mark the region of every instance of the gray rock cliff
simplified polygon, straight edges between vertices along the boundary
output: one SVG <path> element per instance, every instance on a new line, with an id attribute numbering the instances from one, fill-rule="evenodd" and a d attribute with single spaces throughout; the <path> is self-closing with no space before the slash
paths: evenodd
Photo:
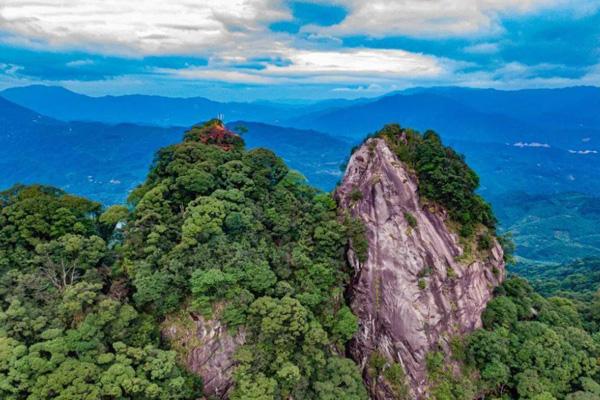
<path id="1" fill-rule="evenodd" d="M 484 255 L 464 256 L 458 236 L 447 227 L 447 215 L 441 207 L 424 206 L 419 198 L 417 177 L 394 154 L 383 139 L 371 138 L 352 155 L 342 183 L 335 193 L 341 208 L 364 223 L 369 246 L 366 261 L 361 263 L 351 247 L 347 255 L 355 271 L 355 277 L 350 289 L 351 307 L 360 320 L 360 328 L 350 347 L 350 354 L 360 366 L 373 399 L 392 399 L 397 398 L 384 378 L 369 375 L 369 361 L 374 353 L 382 356 L 390 363 L 400 363 L 405 371 L 412 398 L 426 398 L 427 391 L 426 354 L 439 347 L 446 350 L 451 337 L 468 333 L 481 326 L 481 315 L 492 295 L 493 290 L 504 277 L 503 251 L 495 239 L 491 249 Z"/>

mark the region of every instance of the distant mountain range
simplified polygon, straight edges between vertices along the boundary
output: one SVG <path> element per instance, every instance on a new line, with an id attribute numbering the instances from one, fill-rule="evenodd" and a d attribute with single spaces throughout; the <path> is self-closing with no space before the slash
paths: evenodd
<path id="1" fill-rule="evenodd" d="M 277 123 L 304 114 L 349 104 L 348 100 L 330 100 L 309 105 L 279 104 L 267 102 L 258 102 L 250 103 L 234 102 L 226 103 L 214 101 L 201 97 L 181 98 L 141 95 L 91 97 L 73 92 L 61 87 L 35 85 L 31 86 L 11 88 L 0 92 L 0 96 L 15 103 L 45 115 L 65 121 L 89 121 L 109 123 L 135 123 L 147 125 L 172 126 L 188 126 L 220 116 L 229 121 L 241 120 L 270 123 Z"/>
<path id="2" fill-rule="evenodd" d="M 181 136 L 181 128 L 171 128 L 142 126 L 131 124 L 110 125 L 94 122 L 64 122 L 46 117 L 0 98 L 0 183 L 0 187 L 4 189 L 16 183 L 44 183 L 60 187 L 78 194 L 86 195 L 95 200 L 107 203 L 122 202 L 130 189 L 136 186 L 147 172 L 156 149 L 179 140 Z"/>
<path id="3" fill-rule="evenodd" d="M 16 182 L 52 184 L 109 204 L 123 202 L 128 192 L 143 179 L 157 149 L 180 140 L 187 127 L 220 114 L 224 115 L 231 129 L 243 124 L 249 130 L 244 136 L 248 147 L 269 147 L 307 177 L 310 183 L 325 190 L 332 190 L 341 175 L 341 168 L 354 145 L 386 123 L 397 122 L 404 126 L 438 131 L 446 142 L 464 154 L 481 178 L 481 193 L 491 201 L 504 228 L 515 231 L 520 255 L 529 262 L 562 261 L 585 256 L 600 255 L 600 241 L 593 231 L 600 222 L 600 214 L 587 212 L 591 204 L 599 207 L 600 171 L 600 89 L 587 87 L 546 90 L 501 91 L 457 88 L 417 88 L 373 99 L 335 100 L 305 105 L 265 103 L 221 103 L 202 98 L 183 99 L 141 95 L 91 97 L 54 87 L 33 86 L 6 90 L 0 94 L 0 187 L 5 188 Z"/>
<path id="4" fill-rule="evenodd" d="M 581 87 L 564 89 L 507 91 L 452 88 L 415 89 L 390 95 L 370 101 L 329 110 L 322 110 L 290 119 L 287 123 L 298 127 L 314 129 L 331 133 L 335 132 L 351 137 L 359 137 L 391 121 L 399 122 L 403 125 L 421 130 L 432 129 L 438 131 L 447 139 L 482 142 L 539 142 L 578 150 L 586 149 L 591 145 L 597 145 L 600 138 L 600 88 Z"/>
<path id="5" fill-rule="evenodd" d="M 130 123 L 165 126 L 187 126 L 222 115 L 226 121 L 244 120 L 324 132 L 338 137 L 343 136 L 358 141 L 367 133 L 377 130 L 385 123 L 395 122 L 421 130 L 432 129 L 438 131 L 447 139 L 480 142 L 537 142 L 579 151 L 594 149 L 600 137 L 600 88 L 591 87 L 506 91 L 449 87 L 412 89 L 372 99 L 344 100 L 331 100 L 305 105 L 264 102 L 217 102 L 201 97 L 183 98 L 137 95 L 92 97 L 78 94 L 60 87 L 29 86 L 8 89 L 0 93 L 6 99 L 44 115 L 64 121 L 89 121 L 109 123 Z"/>
<path id="6" fill-rule="evenodd" d="M 187 127 L 164 127 L 126 123 L 112 124 L 97 122 L 66 122 L 44 116 L 0 97 L 0 183 L 0 189 L 6 188 L 17 182 L 24 183 L 42 183 L 54 185 L 108 204 L 123 202 L 129 193 L 146 175 L 156 150 L 167 145 L 180 141 Z M 266 147 L 275 151 L 288 162 L 290 166 L 303 172 L 312 184 L 325 188 L 333 187 L 341 175 L 340 166 L 348 155 L 349 143 L 318 132 L 276 127 L 267 124 L 247 122 L 233 122 L 229 126 L 245 125 L 249 131 L 244 136 L 248 147 Z"/>

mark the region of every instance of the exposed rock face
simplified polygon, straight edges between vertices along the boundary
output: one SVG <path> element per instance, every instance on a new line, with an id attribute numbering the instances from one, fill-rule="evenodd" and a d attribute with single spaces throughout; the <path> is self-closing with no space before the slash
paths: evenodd
<path id="1" fill-rule="evenodd" d="M 492 295 L 493 288 L 500 283 L 504 276 L 503 250 L 495 240 L 488 255 L 465 262 L 457 261 L 463 253 L 458 236 L 450 231 L 445 224 L 446 215 L 442 209 L 433 210 L 420 204 L 417 179 L 389 148 L 383 139 L 375 138 L 367 141 L 351 158 L 343 182 L 335 194 L 342 208 L 364 221 L 369 244 L 367 260 L 361 264 L 353 250 L 349 249 L 349 259 L 355 270 L 355 277 L 351 289 L 351 307 L 360 320 L 360 328 L 350 348 L 351 354 L 363 371 L 367 385 L 373 399 L 395 399 L 394 393 L 383 378 L 369 376 L 368 365 L 371 355 L 376 351 L 390 362 L 398 362 L 403 366 L 413 398 L 425 398 L 427 391 L 426 354 L 439 346 L 447 348 L 449 339 L 456 334 L 464 334 L 481 326 L 481 314 Z"/>
<path id="2" fill-rule="evenodd" d="M 230 335 L 225 326 L 217 319 L 206 319 L 196 313 L 182 313 L 166 319 L 162 326 L 162 336 L 169 340 L 174 348 L 179 348 L 178 354 L 184 354 L 186 358 L 184 362 L 188 370 L 200 376 L 203 381 L 203 392 L 208 398 L 226 399 L 233 384 L 232 375 L 235 366 L 234 353 L 245 341 L 245 336 L 243 330 L 234 336 Z"/>

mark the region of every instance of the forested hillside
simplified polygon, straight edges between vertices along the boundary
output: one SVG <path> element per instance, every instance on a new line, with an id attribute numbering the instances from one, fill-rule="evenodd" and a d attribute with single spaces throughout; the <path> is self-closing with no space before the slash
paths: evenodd
<path id="1" fill-rule="evenodd" d="M 80 399 L 121 398 L 190 399 L 200 390 L 201 382 L 177 365 L 175 353 L 161 348 L 159 334 L 153 317 L 126 301 L 128 283 L 114 274 L 114 263 L 118 253 L 118 233 L 115 229 L 117 223 L 126 218 L 126 208 L 112 208 L 102 212 L 100 204 L 69 195 L 57 189 L 39 186 L 17 186 L 0 194 L 0 398 L 5 399 Z"/>
<path id="2" fill-rule="evenodd" d="M 220 318 L 230 330 L 245 329 L 247 340 L 238 353 L 239 363 L 234 376 L 236 386 L 230 398 L 241 399 L 295 398 L 300 399 L 325 398 L 365 399 L 366 393 L 355 365 L 343 356 L 345 343 L 356 330 L 356 319 L 345 305 L 343 290 L 350 277 L 344 258 L 344 250 L 351 224 L 345 226 L 337 220 L 336 205 L 330 195 L 316 191 L 271 152 L 261 149 L 246 152 L 242 139 L 214 121 L 188 132 L 183 143 L 161 149 L 146 182 L 130 195 L 130 209 L 118 205 L 103 211 L 99 204 L 45 186 L 17 186 L 1 194 L 0 235 L 0 297 L 0 396 L 4 399 L 153 399 L 196 399 L 201 392 L 200 380 L 186 373 L 177 356 L 160 340 L 159 325 L 165 316 L 187 306 L 195 312 Z"/>
<path id="3" fill-rule="evenodd" d="M 163 337 L 163 323 L 191 315 L 221 320 L 230 334 L 244 333 L 245 341 L 236 351 L 230 398 L 235 400 L 308 399 L 366 399 L 368 395 L 357 365 L 345 356 L 347 343 L 357 331 L 358 321 L 346 303 L 344 292 L 353 275 L 344 255 L 349 241 L 366 251 L 363 227 L 344 213 L 329 194 L 314 189 L 272 152 L 262 149 L 246 150 L 242 138 L 226 129 L 218 120 L 186 132 L 183 142 L 163 148 L 157 154 L 146 181 L 130 194 L 128 205 L 104 208 L 98 203 L 50 187 L 17 185 L 0 194 L 0 398 L 9 400 L 150 399 L 196 399 L 202 395 L 202 378 L 188 371 L 184 348 Z M 534 282 L 544 295 L 566 294 L 569 298 L 543 297 L 521 279 L 511 279 L 501 286 L 483 316 L 484 328 L 467 337 L 455 337 L 450 355 L 435 350 L 428 355 L 428 379 L 434 399 L 600 400 L 600 319 L 595 284 L 585 285 L 586 296 L 570 295 L 583 287 L 575 284 L 582 278 L 567 279 L 557 270 L 552 289 Z M 481 223 L 493 230 L 495 221 L 488 206 L 474 193 L 478 180 L 459 155 L 443 145 L 432 131 L 424 136 L 411 132 L 410 151 L 401 159 L 414 168 L 422 184 L 420 191 L 430 200 L 446 206 L 466 238 Z M 397 399 L 407 398 L 402 389 L 406 377 L 399 363 L 392 368 L 374 357 L 368 366 L 397 384 Z M 455 173 L 447 175 L 439 173 L 448 168 Z"/>
<path id="4" fill-rule="evenodd" d="M 525 280 L 518 278 L 509 279 L 498 291 L 497 297 L 489 303 L 483 318 L 485 329 L 474 333 L 467 341 L 466 359 L 480 377 L 480 393 L 488 394 L 492 398 L 532 399 L 539 400 L 561 399 L 574 400 L 593 400 L 600 399 L 599 359 L 600 355 L 600 330 L 598 310 L 600 306 L 598 298 L 592 301 L 578 302 L 559 297 L 544 298 L 533 290 Z"/>
<path id="5" fill-rule="evenodd" d="M 343 358 L 343 346 L 356 330 L 356 320 L 344 304 L 343 289 L 350 277 L 343 255 L 347 229 L 337 221 L 336 206 L 332 198 L 307 186 L 301 176 L 287 168 L 281 160 L 269 151 L 261 149 L 245 151 L 242 139 L 228 131 L 217 120 L 188 132 L 183 143 L 161 150 L 145 183 L 130 195 L 135 210 L 126 230 L 122 264 L 135 289 L 133 299 L 136 305 L 159 318 L 180 308 L 184 301 L 190 301 L 194 309 L 207 316 L 215 314 L 232 330 L 244 327 L 247 333 L 246 345 L 240 350 L 240 364 L 235 375 L 236 386 L 231 398 L 238 399 L 279 397 L 360 399 L 365 395 L 357 370 L 351 361 Z"/>

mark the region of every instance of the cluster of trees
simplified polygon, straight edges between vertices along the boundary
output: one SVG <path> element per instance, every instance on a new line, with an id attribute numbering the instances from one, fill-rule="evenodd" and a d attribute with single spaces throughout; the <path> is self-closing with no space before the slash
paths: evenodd
<path id="1" fill-rule="evenodd" d="M 497 289 L 495 298 L 489 303 L 482 317 L 484 327 L 465 337 L 454 337 L 450 342 L 450 352 L 434 351 L 428 354 L 427 363 L 431 397 L 437 400 L 489 399 L 508 400 L 600 400 L 600 312 L 600 295 L 584 306 L 576 301 L 560 297 L 544 297 L 535 291 L 526 280 L 513 276 Z"/>
<path id="2" fill-rule="evenodd" d="M 237 351 L 232 400 L 313 399 L 365 400 L 367 396 L 357 365 L 343 356 L 346 343 L 357 330 L 357 319 L 346 305 L 343 293 L 351 275 L 343 254 L 349 237 L 366 252 L 364 228 L 354 220 L 340 221 L 336 204 L 330 195 L 316 191 L 269 150 L 245 150 L 243 141 L 215 120 L 188 131 L 183 142 L 160 150 L 145 182 L 130 194 L 130 207 L 114 206 L 105 210 L 97 203 L 45 186 L 16 186 L 0 195 L 0 398 L 9 400 L 82 399 L 191 399 L 201 396 L 203 383 L 179 364 L 180 356 L 161 340 L 160 323 L 167 316 L 175 319 L 183 307 L 222 321 L 232 331 L 243 328 L 247 342 Z M 546 296 L 560 294 L 566 297 L 542 297 L 524 279 L 509 279 L 497 292 L 483 316 L 485 328 L 452 343 L 451 355 L 433 351 L 428 357 L 431 397 L 441 400 L 478 398 L 548 400 L 600 400 L 600 295 L 596 295 L 595 261 L 573 267 L 577 275 L 555 268 L 552 282 L 539 286 Z M 479 181 L 460 156 L 442 144 L 433 132 L 421 134 L 390 125 L 380 132 L 418 175 L 423 196 L 447 208 L 466 236 L 483 226 L 493 232 L 495 221 L 488 205 L 474 193 Z M 373 359 L 369 367 L 382 371 L 399 398 L 409 397 L 401 364 L 384 367 L 385 359 Z M 478 231 L 480 246 L 486 245 L 486 238 Z M 463 373 L 457 375 L 455 365 L 463 365 Z"/>
<path id="3" fill-rule="evenodd" d="M 600 333 L 599 324 L 600 296 L 583 308 L 575 301 L 560 297 L 545 298 L 533 290 L 526 280 L 519 278 L 511 278 L 498 288 L 497 296 L 490 302 L 483 316 L 484 328 L 469 336 L 465 355 L 468 363 L 479 371 L 478 391 L 488 398 L 546 400 L 558 399 L 575 400 L 600 400 Z"/>
<path id="4" fill-rule="evenodd" d="M 196 312 L 219 319 L 231 330 L 243 327 L 247 342 L 238 352 L 239 365 L 235 372 L 234 399 L 328 399 L 332 398 L 363 399 L 367 396 L 356 364 L 343 357 L 345 343 L 357 330 L 357 320 L 345 304 L 343 291 L 351 276 L 344 255 L 348 235 L 357 229 L 338 221 L 336 204 L 331 195 L 319 192 L 308 186 L 301 175 L 288 169 L 282 160 L 268 150 L 260 149 L 246 151 L 240 138 L 225 131 L 218 120 L 187 132 L 184 142 L 162 149 L 158 154 L 146 182 L 131 194 L 130 201 L 134 208 L 126 227 L 121 259 L 116 267 L 134 287 L 132 298 L 137 308 L 154 316 L 157 320 L 187 304 Z"/>
<path id="5" fill-rule="evenodd" d="M 188 131 L 183 142 L 160 150 L 145 183 L 131 193 L 129 207 L 115 206 L 103 210 L 100 204 L 46 186 L 17 186 L 0 194 L 0 399 L 189 399 L 201 397 L 201 379 L 186 372 L 180 356 L 161 340 L 160 323 L 169 314 L 172 319 L 183 306 L 219 319 L 231 330 L 244 328 L 247 343 L 238 351 L 232 399 L 366 399 L 367 395 L 356 364 L 343 356 L 346 342 L 357 329 L 357 319 L 345 304 L 343 292 L 350 275 L 343 255 L 348 236 L 361 235 L 355 224 L 339 222 L 333 197 L 309 187 L 301 175 L 288 169 L 282 160 L 266 149 L 246 151 L 242 140 L 215 121 Z"/>
<path id="6" fill-rule="evenodd" d="M 466 163 L 464 157 L 449 147 L 444 146 L 438 134 L 430 130 L 422 134 L 411 129 L 405 129 L 396 124 L 392 124 L 385 127 L 375 135 L 384 138 L 401 160 L 414 169 L 419 179 L 419 191 L 421 196 L 442 206 L 448 211 L 453 221 L 460 224 L 460 232 L 463 237 L 472 236 L 481 224 L 494 232 L 496 224 L 496 219 L 489 204 L 480 196 L 475 193 L 479 185 L 479 177 Z"/>
<path id="7" fill-rule="evenodd" d="M 156 324 L 151 316 L 137 310 L 121 298 L 120 282 L 112 279 L 111 265 L 115 250 L 110 244 L 115 226 L 114 216 L 123 212 L 119 207 L 102 212 L 100 204 L 67 194 L 57 189 L 40 186 L 16 186 L 0 195 L 0 399 L 55 399 L 70 400 L 106 398 L 155 399 L 190 399 L 200 390 L 200 382 L 177 365 L 175 352 L 160 349 Z"/>

